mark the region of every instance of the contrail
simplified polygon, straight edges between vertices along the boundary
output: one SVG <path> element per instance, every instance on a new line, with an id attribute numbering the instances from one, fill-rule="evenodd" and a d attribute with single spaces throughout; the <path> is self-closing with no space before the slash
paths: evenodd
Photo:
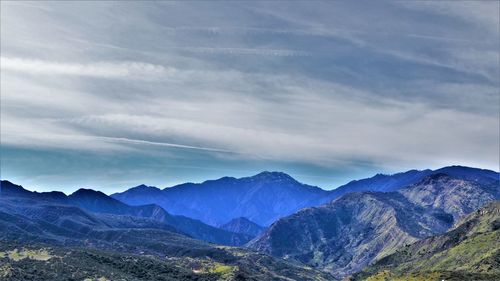
<path id="1" fill-rule="evenodd" d="M 173 143 L 161 142 L 157 142 L 142 140 L 133 139 L 117 137 L 111 137 L 95 136 L 95 138 L 105 140 L 117 142 L 121 142 L 137 144 L 143 144 L 161 146 L 180 148 L 200 150 L 207 151 L 216 152 L 233 153 L 237 153 L 237 152 L 229 150 L 208 147 L 194 146 L 178 144 Z"/>

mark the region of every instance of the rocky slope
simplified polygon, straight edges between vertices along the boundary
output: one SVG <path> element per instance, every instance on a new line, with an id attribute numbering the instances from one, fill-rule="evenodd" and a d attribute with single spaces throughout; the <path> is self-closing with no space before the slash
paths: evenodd
<path id="1" fill-rule="evenodd" d="M 406 245 L 396 252 L 382 259 L 351 278 L 353 280 L 406 280 L 410 278 L 414 280 L 426 280 L 431 278 L 437 280 L 500 280 L 500 201 L 495 201 L 467 216 L 452 230 L 444 234 L 427 238 L 412 244 Z"/>
<path id="2" fill-rule="evenodd" d="M 426 208 L 440 209 L 453 216 L 454 220 L 456 221 L 465 215 L 477 209 L 498 197 L 498 182 L 489 184 L 481 184 L 476 181 L 464 180 L 442 173 L 438 173 L 431 176 L 427 177 L 418 183 L 398 191 L 402 194 L 411 202 L 419 206 Z"/>
<path id="3" fill-rule="evenodd" d="M 266 232 L 248 244 L 251 248 L 269 253 L 276 256 L 296 260 L 327 271 L 341 277 L 357 272 L 372 262 L 384 257 L 405 245 L 430 236 L 445 233 L 459 217 L 488 202 L 494 200 L 497 193 L 498 185 L 494 188 L 490 185 L 481 185 L 474 181 L 463 180 L 439 173 L 423 178 L 420 182 L 398 192 L 374 192 L 350 193 L 326 205 L 302 210 L 295 214 L 279 220 L 268 228 Z"/>

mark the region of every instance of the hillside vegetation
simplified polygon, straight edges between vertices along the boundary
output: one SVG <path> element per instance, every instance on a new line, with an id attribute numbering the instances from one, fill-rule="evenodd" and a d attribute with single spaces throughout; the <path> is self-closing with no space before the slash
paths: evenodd
<path id="1" fill-rule="evenodd" d="M 452 230 L 442 235 L 430 237 L 419 241 L 410 245 L 406 245 L 399 251 L 382 259 L 373 265 L 367 268 L 360 273 L 353 276 L 352 280 L 457 280 L 500 280 L 500 201 L 495 201 L 469 215 L 464 219 Z"/>

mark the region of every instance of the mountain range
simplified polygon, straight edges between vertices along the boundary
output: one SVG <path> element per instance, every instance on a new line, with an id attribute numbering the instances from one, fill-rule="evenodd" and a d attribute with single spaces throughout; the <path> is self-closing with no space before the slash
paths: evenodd
<path id="1" fill-rule="evenodd" d="M 200 183 L 186 183 L 162 189 L 144 185 L 137 186 L 120 193 L 111 194 L 111 197 L 130 205 L 157 204 L 170 213 L 197 219 L 214 226 L 222 225 L 233 219 L 244 217 L 257 224 L 266 227 L 278 219 L 292 214 L 303 208 L 321 205 L 348 193 L 367 191 L 379 191 L 384 192 L 395 191 L 415 183 L 428 175 L 443 173 L 461 179 L 477 182 L 481 184 L 494 184 L 498 179 L 498 173 L 493 171 L 460 166 L 451 166 L 433 170 L 411 170 L 406 172 L 389 175 L 378 174 L 370 178 L 352 181 L 335 189 L 329 191 L 301 183 L 284 173 L 280 172 L 263 172 L 254 176 L 241 178 L 225 177 L 215 180 L 210 180 Z"/>
<path id="2" fill-rule="evenodd" d="M 401 247 L 427 237 L 443 233 L 452 227 L 455 222 L 465 215 L 498 198 L 498 182 L 482 181 L 468 180 L 442 173 L 428 175 L 415 184 L 393 192 L 361 192 L 349 193 L 325 205 L 304 209 L 290 216 L 278 220 L 269 227 L 266 232 L 249 243 L 249 247 L 275 256 L 298 261 L 332 273 L 338 277 L 344 277 L 360 270 L 371 263 L 384 257 Z"/>
<path id="3" fill-rule="evenodd" d="M 53 280 L 55 276 L 94 280 L 99 278 L 133 280 L 333 280 L 344 278 L 355 280 L 393 280 L 417 277 L 424 280 L 438 276 L 445 280 L 496 277 L 494 268 L 500 265 L 497 245 L 499 222 L 498 202 L 500 198 L 499 173 L 492 171 L 459 166 L 452 166 L 434 170 L 413 170 L 392 175 L 377 174 L 373 177 L 354 181 L 330 191 L 301 183 L 286 174 L 278 172 L 264 172 L 251 177 L 239 178 L 226 177 L 201 183 L 187 183 L 163 189 L 142 185 L 111 196 L 91 189 L 80 189 L 69 195 L 59 192 L 32 192 L 8 181 L 0 181 L 0 278 L 8 276 L 7 280 L 24 280 L 28 279 Z M 71 269 L 79 270 L 76 278 Z"/>
<path id="4" fill-rule="evenodd" d="M 263 172 L 254 176 L 241 178 L 224 177 L 216 180 L 211 180 L 200 183 L 187 183 L 178 185 L 161 190 L 157 188 L 144 185 L 132 188 L 124 192 L 110 195 L 114 198 L 131 205 L 156 204 L 173 214 L 182 215 L 197 219 L 214 226 L 223 224 L 235 218 L 244 217 L 262 226 L 267 226 L 280 217 L 291 214 L 299 209 L 320 204 L 327 201 L 329 192 L 316 187 L 300 183 L 285 173 L 277 172 Z"/>

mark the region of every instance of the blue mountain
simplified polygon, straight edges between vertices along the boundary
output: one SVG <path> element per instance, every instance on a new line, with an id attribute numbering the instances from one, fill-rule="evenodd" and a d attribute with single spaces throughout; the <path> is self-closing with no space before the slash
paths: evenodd
<path id="1" fill-rule="evenodd" d="M 332 199 L 339 197 L 347 193 L 366 191 L 389 192 L 396 191 L 400 189 L 416 183 L 427 176 L 437 174 L 446 174 L 455 178 L 471 181 L 474 181 L 480 184 L 495 184 L 495 182 L 499 180 L 499 173 L 490 170 L 474 168 L 462 166 L 449 166 L 434 170 L 427 169 L 425 170 L 411 170 L 390 175 L 378 174 L 372 177 L 359 180 L 354 180 L 333 190 L 332 193 Z"/>
<path id="2" fill-rule="evenodd" d="M 173 216 L 157 205 L 152 204 L 136 206 L 131 206 L 112 198 L 101 192 L 88 189 L 81 189 L 68 196 L 60 192 L 46 192 L 40 193 L 28 191 L 21 186 L 12 183 L 8 181 L 1 181 L 1 199 L 8 199 L 14 206 L 16 202 L 20 207 L 27 204 L 53 204 L 67 206 L 74 206 L 91 213 L 109 215 L 127 216 L 131 217 L 144 218 L 164 223 L 177 232 L 191 237 L 209 242 L 227 245 L 241 245 L 249 241 L 253 236 L 228 231 L 211 226 L 197 220 L 182 216 Z"/>
<path id="3" fill-rule="evenodd" d="M 244 217 L 260 225 L 266 226 L 283 216 L 291 214 L 302 208 L 321 204 L 328 200 L 329 192 L 316 187 L 300 183 L 285 173 L 279 172 L 263 172 L 254 176 L 241 178 L 225 177 L 215 180 L 209 180 L 202 183 L 186 183 L 161 190 L 157 188 L 142 185 L 123 192 L 110 195 L 114 198 L 131 205 L 149 204 L 158 204 L 171 213 L 195 218 L 212 225 L 221 225 L 235 218 Z"/>

